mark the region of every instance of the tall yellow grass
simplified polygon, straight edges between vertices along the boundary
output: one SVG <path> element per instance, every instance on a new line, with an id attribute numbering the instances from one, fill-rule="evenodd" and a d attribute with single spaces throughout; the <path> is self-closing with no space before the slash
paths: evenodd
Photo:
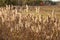
<path id="1" fill-rule="evenodd" d="M 18 12 L 17 9 L 10 9 L 7 7 L 8 8 L 4 7 L 5 8 L 1 8 L 0 11 L 0 40 L 60 40 L 60 20 L 58 18 L 54 17 L 47 16 L 45 19 L 43 15 L 39 15 L 39 13 L 36 14 L 36 15 L 33 13 L 29 13 L 29 14 Z M 22 9 L 22 11 L 23 11 L 23 10 Z"/>

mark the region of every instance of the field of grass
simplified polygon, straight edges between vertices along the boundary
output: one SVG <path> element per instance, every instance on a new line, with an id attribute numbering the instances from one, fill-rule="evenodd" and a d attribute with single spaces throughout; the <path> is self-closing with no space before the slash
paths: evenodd
<path id="1" fill-rule="evenodd" d="M 42 6 L 39 12 L 40 13 L 36 13 L 33 9 L 33 11 L 26 12 L 23 10 L 16 11 L 18 10 L 16 9 L 10 9 L 7 7 L 8 8 L 4 7 L 6 8 L 1 8 L 0 11 L 0 40 L 60 40 L 60 18 L 59 20 L 60 16 L 59 17 L 60 13 L 60 12 L 58 12 L 54 11 L 56 12 L 53 16 L 52 18 L 51 14 L 52 12 L 48 10 L 50 10 L 54 9 L 54 7 L 50 7 L 52 8 L 46 6 L 45 8 L 43 5 L 43 8 Z M 60 9 L 55 9 L 58 10 Z M 58 7 L 57 6 L 57 8 L 58 8 Z M 56 15 L 56 16 L 55 17 L 55 15 Z"/>
<path id="2" fill-rule="evenodd" d="M 48 15 L 48 14 L 52 15 L 52 11 L 54 8 L 54 15 L 56 15 L 59 19 L 60 17 L 60 7 L 59 9 L 60 6 L 49 6 L 51 7 L 47 6 L 48 7 L 43 6 L 42 9 L 43 16 L 44 15 Z M 44 14 L 43 12 L 44 10 Z"/>

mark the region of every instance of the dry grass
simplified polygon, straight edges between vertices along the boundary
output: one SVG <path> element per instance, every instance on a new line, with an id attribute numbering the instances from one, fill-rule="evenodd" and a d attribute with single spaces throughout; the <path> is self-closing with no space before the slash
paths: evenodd
<path id="1" fill-rule="evenodd" d="M 0 40 L 60 40 L 60 19 L 54 16 L 55 17 L 51 17 L 47 15 L 47 17 L 44 16 L 38 13 L 37 14 L 31 13 L 26 13 L 28 14 L 25 13 L 17 12 L 17 9 L 13 9 L 9 10 L 11 9 L 1 8 L 0 11 Z"/>

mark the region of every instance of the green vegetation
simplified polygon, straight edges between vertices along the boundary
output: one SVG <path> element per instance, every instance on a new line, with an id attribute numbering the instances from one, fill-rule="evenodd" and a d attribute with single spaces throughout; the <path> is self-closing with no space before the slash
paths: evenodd
<path id="1" fill-rule="evenodd" d="M 31 5 L 35 3 L 40 3 L 38 2 L 42 0 L 0 0 L 0 6 L 4 5 L 8 4 L 6 5 L 12 5 L 10 4 L 15 5 L 21 5 L 30 4 Z"/>

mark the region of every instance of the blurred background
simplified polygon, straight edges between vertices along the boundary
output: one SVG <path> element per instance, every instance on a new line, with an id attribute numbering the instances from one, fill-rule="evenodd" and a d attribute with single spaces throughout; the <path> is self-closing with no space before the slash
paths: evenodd
<path id="1" fill-rule="evenodd" d="M 11 5 L 20 5 L 20 6 L 28 4 L 26 5 L 28 5 L 34 6 L 39 5 L 37 6 L 42 5 L 40 6 L 45 5 L 59 5 L 60 3 L 60 1 L 58 0 L 0 0 L 0 6 Z"/>

